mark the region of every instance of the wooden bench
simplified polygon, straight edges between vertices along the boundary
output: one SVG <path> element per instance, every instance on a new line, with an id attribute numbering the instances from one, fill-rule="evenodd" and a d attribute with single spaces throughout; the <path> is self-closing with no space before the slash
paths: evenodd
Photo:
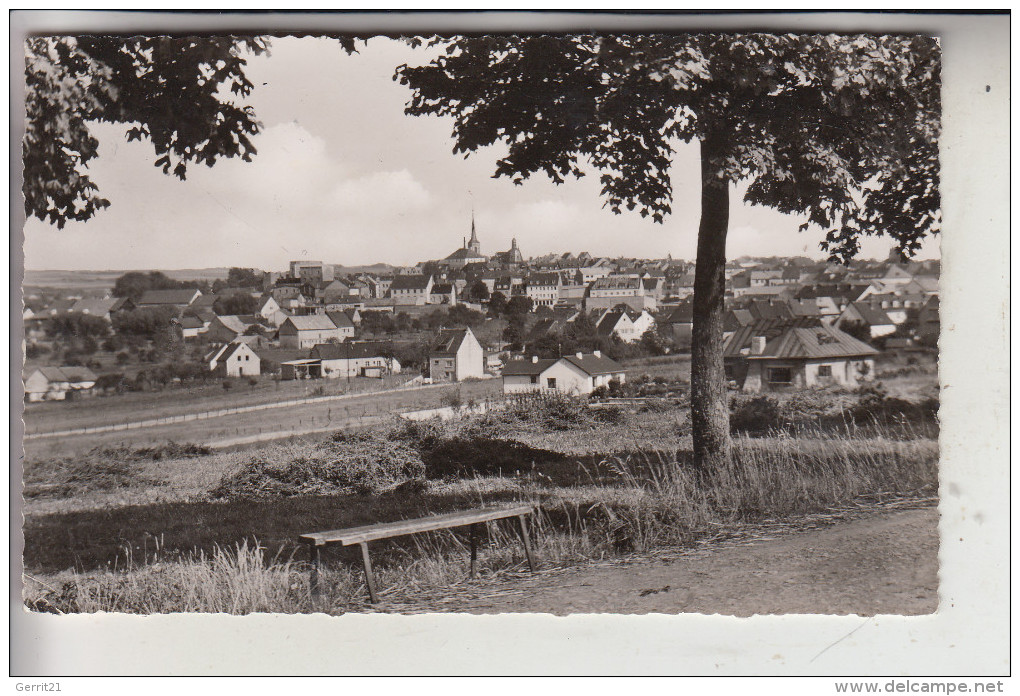
<path id="1" fill-rule="evenodd" d="M 416 519 L 406 520 L 300 535 L 299 540 L 308 545 L 310 557 L 310 589 L 313 600 L 320 596 L 319 579 L 320 549 L 330 544 L 339 544 L 343 546 L 360 545 L 368 593 L 372 603 L 377 603 L 377 591 L 372 571 L 368 545 L 371 541 L 418 533 L 466 526 L 470 526 L 470 575 L 474 578 L 477 555 L 476 540 L 478 529 L 485 522 L 516 517 L 530 571 L 536 572 L 529 537 L 527 517 L 534 511 L 532 506 L 519 506 L 510 508 L 484 508 Z"/>

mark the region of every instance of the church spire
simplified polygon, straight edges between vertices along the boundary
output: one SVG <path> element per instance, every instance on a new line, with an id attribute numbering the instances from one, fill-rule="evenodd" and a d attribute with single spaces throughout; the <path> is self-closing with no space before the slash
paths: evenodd
<path id="1" fill-rule="evenodd" d="M 469 242 L 467 248 L 477 254 L 480 254 L 480 243 L 477 236 L 475 224 L 473 205 L 472 207 L 471 230 L 471 237 Z"/>

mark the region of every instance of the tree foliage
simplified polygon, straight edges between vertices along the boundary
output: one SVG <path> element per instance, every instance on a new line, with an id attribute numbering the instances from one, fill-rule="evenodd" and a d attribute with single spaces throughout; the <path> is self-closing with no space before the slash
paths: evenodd
<path id="1" fill-rule="evenodd" d="M 260 304 L 258 299 L 249 294 L 239 293 L 219 298 L 213 303 L 213 311 L 218 315 L 253 315 L 258 311 Z"/>
<path id="2" fill-rule="evenodd" d="M 88 164 L 97 156 L 99 143 L 87 127 L 91 121 L 128 125 L 127 140 L 147 140 L 154 146 L 155 166 L 184 180 L 189 163 L 212 165 L 222 157 L 239 157 L 247 161 L 257 152 L 251 138 L 261 130 L 252 108 L 240 103 L 254 87 L 244 74 L 248 56 L 264 53 L 268 42 L 260 38 L 212 37 L 179 37 L 53 36 L 29 38 L 26 43 L 26 131 L 23 145 L 25 213 L 63 228 L 68 220 L 86 221 L 109 204 L 88 174 Z"/>
<path id="3" fill-rule="evenodd" d="M 660 222 L 672 209 L 671 163 L 676 143 L 712 139 L 719 143 L 709 169 L 719 180 L 747 182 L 746 202 L 800 215 L 827 231 L 824 249 L 845 262 L 857 252 L 860 235 L 887 234 L 909 255 L 925 235 L 939 231 L 938 160 L 940 56 L 937 41 L 929 37 L 853 35 L 693 34 L 626 36 L 483 36 L 433 40 L 444 52 L 425 66 L 399 66 L 395 78 L 412 89 L 407 114 L 452 116 L 454 152 L 467 154 L 497 142 L 508 148 L 493 174 L 519 183 L 540 172 L 558 183 L 591 170 L 599 172 L 602 196 L 613 211 L 632 210 Z"/>
<path id="4" fill-rule="evenodd" d="M 160 271 L 141 272 L 137 271 L 129 271 L 116 279 L 112 292 L 113 296 L 129 298 L 133 301 L 137 301 L 146 291 L 153 290 L 202 288 L 204 284 L 196 281 L 180 281 L 170 278 Z"/>

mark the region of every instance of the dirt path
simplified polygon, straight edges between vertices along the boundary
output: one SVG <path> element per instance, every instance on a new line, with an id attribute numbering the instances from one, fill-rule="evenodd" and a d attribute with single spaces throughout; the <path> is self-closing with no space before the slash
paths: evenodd
<path id="1" fill-rule="evenodd" d="M 882 512 L 819 529 L 810 529 L 748 542 L 724 542 L 672 559 L 596 568 L 583 568 L 524 577 L 477 589 L 472 596 L 454 598 L 458 605 L 443 609 L 475 613 L 536 612 L 564 615 L 571 613 L 692 613 L 737 615 L 798 613 L 855 614 L 928 614 L 937 610 L 938 564 L 938 510 L 934 507 Z"/>

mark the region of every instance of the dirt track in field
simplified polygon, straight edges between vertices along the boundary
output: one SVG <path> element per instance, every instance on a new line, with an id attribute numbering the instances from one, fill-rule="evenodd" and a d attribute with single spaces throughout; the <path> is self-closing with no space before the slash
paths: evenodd
<path id="1" fill-rule="evenodd" d="M 735 615 L 802 613 L 877 615 L 882 614 L 920 615 L 938 610 L 938 510 L 929 508 L 886 511 L 832 525 L 749 540 L 718 543 L 672 559 L 542 573 L 465 590 L 440 610 L 478 613 L 533 612 L 563 615 L 574 613 L 693 613 Z"/>

